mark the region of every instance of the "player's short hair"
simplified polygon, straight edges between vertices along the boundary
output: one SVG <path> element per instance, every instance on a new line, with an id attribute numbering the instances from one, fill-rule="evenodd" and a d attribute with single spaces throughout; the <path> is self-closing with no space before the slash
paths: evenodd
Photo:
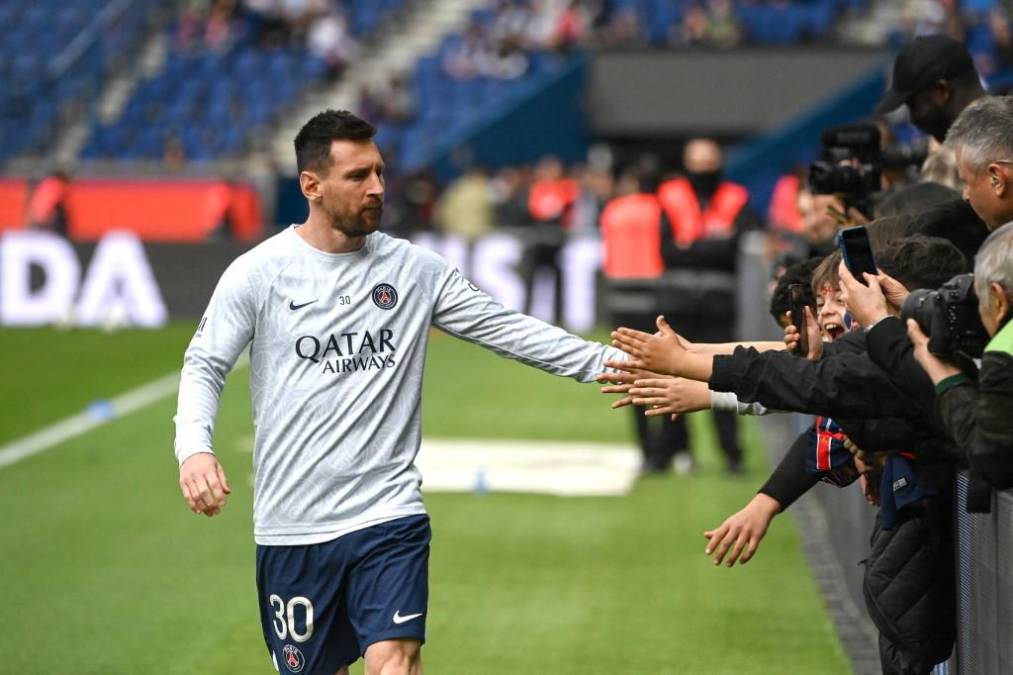
<path id="1" fill-rule="evenodd" d="M 300 129 L 294 141 L 298 171 L 314 170 L 326 173 L 330 166 L 330 150 L 332 141 L 339 140 L 364 141 L 372 139 L 376 133 L 375 127 L 348 111 L 328 109 L 315 115 Z"/>

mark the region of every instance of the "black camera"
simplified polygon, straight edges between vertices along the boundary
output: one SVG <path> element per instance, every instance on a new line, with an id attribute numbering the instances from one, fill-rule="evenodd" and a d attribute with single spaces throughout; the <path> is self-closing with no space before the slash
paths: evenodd
<path id="1" fill-rule="evenodd" d="M 989 338 L 978 313 L 978 301 L 974 288 L 973 273 L 956 275 L 937 290 L 921 289 L 911 292 L 902 305 L 901 317 L 905 322 L 910 318 L 915 319 L 922 331 L 929 337 L 928 348 L 931 353 L 942 356 L 962 353 L 972 358 L 981 357 Z"/>
<path id="2" fill-rule="evenodd" d="M 871 195 L 881 190 L 881 177 L 882 155 L 880 131 L 874 124 L 866 123 L 829 128 L 821 134 L 822 149 L 821 158 L 810 166 L 809 183 L 813 192 L 819 194 L 842 194 L 847 207 L 853 206 L 871 217 Z"/>

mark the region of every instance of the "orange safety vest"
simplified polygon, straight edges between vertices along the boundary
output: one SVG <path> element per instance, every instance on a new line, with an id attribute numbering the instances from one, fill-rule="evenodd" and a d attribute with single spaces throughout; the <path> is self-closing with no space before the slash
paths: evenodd
<path id="1" fill-rule="evenodd" d="M 771 198 L 768 216 L 771 226 L 775 229 L 784 230 L 800 234 L 804 228 L 803 219 L 798 207 L 798 199 L 801 182 L 798 176 L 790 174 L 781 177 L 775 185 Z"/>
<path id="2" fill-rule="evenodd" d="M 529 195 L 528 204 L 529 213 L 535 220 L 543 222 L 556 221 L 560 222 L 566 227 L 570 227 L 570 209 L 579 195 L 579 186 L 576 180 L 570 179 L 561 179 L 554 181 L 539 181 L 532 185 Z"/>
<path id="3" fill-rule="evenodd" d="M 615 198 L 607 203 L 600 216 L 600 224 L 604 249 L 604 272 L 607 278 L 657 278 L 664 272 L 664 264 L 660 251 L 660 235 L 661 205 L 656 195 L 639 193 Z"/>
<path id="4" fill-rule="evenodd" d="M 658 196 L 672 225 L 674 240 L 681 246 L 688 246 L 701 238 L 728 238 L 734 233 L 735 220 L 748 201 L 748 193 L 745 188 L 735 183 L 727 181 L 721 183 L 708 203 L 706 210 L 701 210 L 699 200 L 688 180 L 679 178 L 664 183 L 659 187 Z"/>

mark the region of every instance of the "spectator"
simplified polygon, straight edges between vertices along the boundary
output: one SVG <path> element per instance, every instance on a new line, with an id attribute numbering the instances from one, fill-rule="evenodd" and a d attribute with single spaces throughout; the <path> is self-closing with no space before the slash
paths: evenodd
<path id="1" fill-rule="evenodd" d="M 504 167 L 498 171 L 490 186 L 496 224 L 501 227 L 518 227 L 530 225 L 526 199 L 528 181 L 523 168 L 515 167 Z"/>
<path id="2" fill-rule="evenodd" d="M 804 189 L 799 192 L 798 204 L 803 223 L 802 236 L 807 244 L 810 255 L 826 255 L 835 247 L 834 238 L 838 230 L 845 221 L 845 206 L 837 195 L 814 194 L 808 189 Z"/>
<path id="3" fill-rule="evenodd" d="M 982 322 L 991 340 L 985 350 L 976 382 L 947 359 L 931 353 L 928 348 L 928 339 L 917 322 L 910 318 L 907 323 L 916 358 L 932 380 L 938 398 L 940 411 L 949 433 L 959 443 L 968 463 L 998 490 L 1013 487 L 1013 457 L 1010 446 L 1013 430 L 1009 413 L 1013 399 L 1013 330 L 1010 323 L 1010 302 L 1013 295 L 1013 224 L 1007 224 L 990 235 L 982 247 L 975 261 L 974 280 Z"/>
<path id="4" fill-rule="evenodd" d="M 706 34 L 706 42 L 711 46 L 723 49 L 729 49 L 738 45 L 741 41 L 742 32 L 739 21 L 734 12 L 734 8 L 730 0 L 707 0 L 707 6 L 708 22 Z"/>
<path id="5" fill-rule="evenodd" d="M 940 142 L 944 141 L 948 129 L 963 109 L 972 102 L 985 95 L 972 59 L 966 48 L 958 41 L 943 35 L 933 35 L 916 39 L 904 47 L 895 59 L 891 86 L 876 107 L 876 114 L 887 113 L 903 105 L 907 106 L 911 120 L 914 125 Z"/>
<path id="6" fill-rule="evenodd" d="M 323 61 L 327 66 L 328 77 L 333 79 L 341 75 L 349 62 L 354 59 L 359 47 L 350 32 L 346 15 L 335 6 L 328 11 L 320 14 L 311 20 L 307 33 L 307 47 L 310 53 Z"/>
<path id="7" fill-rule="evenodd" d="M 1013 120 L 1013 96 L 983 98 L 969 105 L 954 122 L 947 137 L 947 146 L 955 153 L 959 174 L 966 184 L 964 197 L 990 229 L 995 229 L 1013 219 Z"/>
<path id="8" fill-rule="evenodd" d="M 459 80 L 468 80 L 477 77 L 480 72 L 480 63 L 487 48 L 485 43 L 482 26 L 474 22 L 465 33 L 461 42 L 447 52 L 443 62 L 444 70 L 453 78 Z"/>
<path id="9" fill-rule="evenodd" d="M 716 141 L 698 137 L 688 142 L 683 155 L 684 177 L 665 182 L 659 187 L 658 196 L 668 221 L 662 228 L 661 251 L 666 269 L 693 273 L 685 277 L 687 287 L 673 287 L 670 294 L 699 298 L 708 278 L 712 286 L 705 308 L 701 304 L 680 302 L 668 312 L 679 326 L 687 326 L 690 339 L 708 342 L 725 342 L 731 339 L 734 316 L 734 299 L 732 277 L 735 273 L 739 234 L 754 223 L 747 206 L 748 194 L 743 187 L 722 177 L 723 155 Z M 742 472 L 742 451 L 738 439 L 737 415 L 730 411 L 715 411 L 714 420 L 729 472 Z M 686 424 L 680 417 L 675 424 Z"/>
<path id="10" fill-rule="evenodd" d="M 535 177 L 528 196 L 528 214 L 530 223 L 522 265 L 522 275 L 525 281 L 526 294 L 525 313 L 529 313 L 533 305 L 536 276 L 544 270 L 552 274 L 554 285 L 554 308 L 552 321 L 557 322 L 562 318 L 562 271 L 558 258 L 566 239 L 566 233 L 572 226 L 572 210 L 580 191 L 579 184 L 565 174 L 562 162 L 556 156 L 547 156 L 540 161 L 535 171 Z"/>
<path id="11" fill-rule="evenodd" d="M 400 124 L 407 122 L 414 116 L 414 103 L 408 80 L 404 74 L 395 74 L 389 81 L 381 98 L 381 119 L 386 122 Z"/>
<path id="12" fill-rule="evenodd" d="M 206 46 L 210 51 L 222 53 L 226 51 L 231 43 L 233 35 L 233 29 L 237 7 L 236 0 L 215 0 L 209 13 L 204 32 L 204 41 Z"/>
<path id="13" fill-rule="evenodd" d="M 490 193 L 490 185 L 485 172 L 479 167 L 475 166 L 451 183 L 443 193 L 437 203 L 435 221 L 437 228 L 445 234 L 459 236 L 471 245 L 478 239 L 493 229 L 493 206 Z"/>
<path id="14" fill-rule="evenodd" d="M 532 19 L 529 3 L 525 0 L 499 0 L 491 29 L 491 37 L 495 43 L 509 45 L 513 47 L 522 48 L 526 47 L 527 43 L 528 26 Z"/>
<path id="15" fill-rule="evenodd" d="M 570 0 L 567 7 L 560 13 L 553 45 L 557 51 L 568 51 L 578 44 L 584 42 L 587 36 L 590 24 L 590 17 L 580 0 Z"/>
<path id="16" fill-rule="evenodd" d="M 68 233 L 69 226 L 66 205 L 67 193 L 70 179 L 67 171 L 63 169 L 56 169 L 38 183 L 30 197 L 27 210 L 27 224 L 29 228 L 49 230 L 66 237 Z"/>

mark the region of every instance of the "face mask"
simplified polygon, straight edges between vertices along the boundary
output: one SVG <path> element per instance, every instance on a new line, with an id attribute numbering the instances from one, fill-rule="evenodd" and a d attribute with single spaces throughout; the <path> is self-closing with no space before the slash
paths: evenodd
<path id="1" fill-rule="evenodd" d="M 950 125 L 950 121 L 946 115 L 941 109 L 933 107 L 921 114 L 916 119 L 912 115 L 912 121 L 916 127 L 929 134 L 938 141 L 942 143 L 945 139 L 948 129 Z"/>
<path id="2" fill-rule="evenodd" d="M 708 172 L 686 172 L 686 177 L 696 193 L 701 196 L 709 197 L 715 193 L 722 179 L 721 170 Z"/>

